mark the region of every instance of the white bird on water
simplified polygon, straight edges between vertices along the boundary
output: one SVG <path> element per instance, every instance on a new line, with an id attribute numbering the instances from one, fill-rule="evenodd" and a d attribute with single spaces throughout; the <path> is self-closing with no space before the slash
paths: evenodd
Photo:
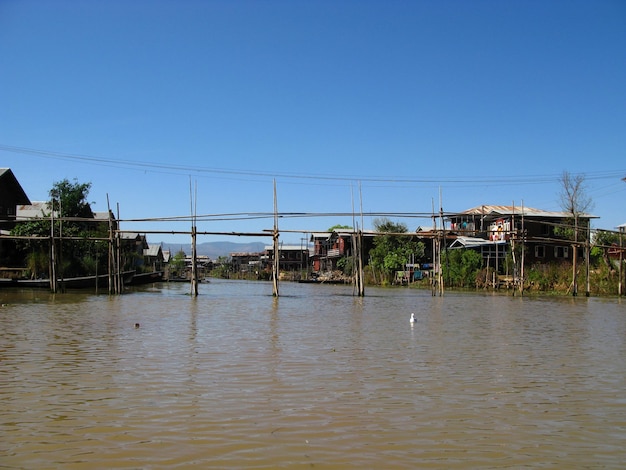
<path id="1" fill-rule="evenodd" d="M 416 314 L 412 313 L 411 312 L 410 323 L 416 323 L 417 321 L 416 317 L 415 319 L 415 315 Z"/>

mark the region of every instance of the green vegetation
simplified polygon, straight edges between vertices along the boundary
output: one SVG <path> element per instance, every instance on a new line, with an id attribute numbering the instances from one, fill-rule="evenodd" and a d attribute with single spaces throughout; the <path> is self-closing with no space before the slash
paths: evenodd
<path id="1" fill-rule="evenodd" d="M 50 199 L 47 205 L 47 211 L 41 214 L 41 218 L 18 224 L 12 231 L 12 235 L 28 237 L 49 237 L 53 232 L 55 237 L 63 238 L 62 242 L 57 242 L 56 250 L 59 263 L 59 275 L 70 277 L 96 274 L 98 270 L 105 272 L 108 258 L 108 244 L 86 239 L 90 237 L 107 238 L 108 232 L 106 225 L 93 223 L 93 211 L 87 198 L 92 183 L 71 182 L 65 179 L 55 183 L 49 193 Z M 32 238 L 16 240 L 17 255 L 25 260 L 31 278 L 47 277 L 49 266 L 49 241 L 45 239 L 39 240 Z M 53 222 L 50 217 L 54 210 Z"/>
<path id="2" fill-rule="evenodd" d="M 379 273 L 381 284 L 385 285 L 389 284 L 393 281 L 396 271 L 404 270 L 407 263 L 414 262 L 418 262 L 424 255 L 425 247 L 423 242 L 418 241 L 416 237 L 407 235 L 407 228 L 405 224 L 399 223 L 395 223 L 385 218 L 374 220 L 374 226 L 376 231 L 382 234 L 378 236 L 374 239 L 374 246 L 369 254 L 371 268 Z"/>
<path id="3" fill-rule="evenodd" d="M 461 288 L 476 287 L 477 283 L 477 275 L 482 266 L 482 256 L 474 250 L 447 250 L 444 255 L 444 260 L 442 268 L 444 281 L 447 286 Z"/>

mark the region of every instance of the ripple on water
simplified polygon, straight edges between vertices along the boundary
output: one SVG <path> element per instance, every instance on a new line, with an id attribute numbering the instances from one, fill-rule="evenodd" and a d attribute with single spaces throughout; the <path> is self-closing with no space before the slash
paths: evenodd
<path id="1" fill-rule="evenodd" d="M 626 437 L 626 317 L 619 301 L 542 299 L 450 293 L 441 299 L 415 289 L 369 289 L 365 298 L 353 298 L 351 287 L 282 284 L 280 299 L 272 298 L 270 284 L 217 281 L 202 286 L 199 298 L 186 295 L 188 285 L 176 285 L 112 298 L 103 296 L 14 297 L 0 313 L 0 408 L 2 465 L 11 468 L 289 468 L 302 465 L 332 468 L 355 466 L 367 468 L 618 468 L 626 458 L 623 443 Z M 419 320 L 412 328 L 407 319 L 413 311 Z"/>

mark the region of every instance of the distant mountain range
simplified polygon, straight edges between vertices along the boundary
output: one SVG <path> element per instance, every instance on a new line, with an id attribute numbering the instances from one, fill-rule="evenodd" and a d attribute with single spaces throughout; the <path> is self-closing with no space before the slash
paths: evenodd
<path id="1" fill-rule="evenodd" d="M 229 257 L 231 253 L 250 252 L 258 253 L 264 251 L 266 244 L 259 242 L 243 243 L 239 243 L 223 241 L 210 242 L 198 243 L 196 247 L 198 255 L 208 256 L 210 259 L 215 260 L 222 256 Z M 163 251 L 169 251 L 173 256 L 181 250 L 188 255 L 191 255 L 191 244 L 162 243 Z"/>

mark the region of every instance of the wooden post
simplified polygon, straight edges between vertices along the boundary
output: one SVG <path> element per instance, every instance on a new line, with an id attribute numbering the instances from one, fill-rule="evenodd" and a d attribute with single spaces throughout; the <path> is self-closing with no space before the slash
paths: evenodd
<path id="1" fill-rule="evenodd" d="M 358 284 L 359 284 L 357 267 L 358 263 L 357 254 L 356 227 L 355 211 L 354 196 L 353 189 L 351 183 L 351 193 L 352 215 L 352 229 L 353 231 L 351 237 L 352 263 L 352 274 L 353 296 L 355 295 L 358 290 Z"/>
<path id="2" fill-rule="evenodd" d="M 431 199 L 432 207 L 433 230 L 432 245 L 432 254 L 433 274 L 437 274 L 437 278 L 433 275 L 431 278 L 431 295 L 436 297 L 438 279 L 439 273 L 439 266 L 438 262 L 439 258 L 438 251 L 439 237 L 437 233 L 437 227 L 435 213 L 434 199 L 435 198 Z"/>
<path id="3" fill-rule="evenodd" d="M 572 245 L 573 250 L 572 269 L 572 295 L 576 297 L 578 293 L 577 272 L 577 265 L 578 231 L 578 215 L 576 212 L 574 215 L 574 242 Z"/>
<path id="4" fill-rule="evenodd" d="M 191 230 L 192 245 L 191 274 L 191 295 L 196 296 L 198 295 L 198 277 L 197 262 L 196 239 L 197 239 L 196 232 L 196 213 L 195 209 L 194 196 L 192 190 L 191 178 L 190 181 L 191 212 L 192 225 Z M 197 185 L 196 187 L 196 195 L 197 193 Z"/>
<path id="5" fill-rule="evenodd" d="M 108 220 L 109 235 L 108 244 L 108 291 L 110 296 L 114 291 L 114 278 L 113 276 L 115 263 L 113 242 L 113 228 L 112 213 L 110 207 L 109 194 L 108 196 L 108 192 L 106 196 L 107 200 Z"/>
<path id="6" fill-rule="evenodd" d="M 623 293 L 623 266 L 624 262 L 623 255 L 623 233 L 620 228 L 619 238 L 620 240 L 620 250 L 619 263 L 619 267 L 618 274 L 619 272 L 618 291 L 618 296 L 622 297 Z"/>
<path id="7" fill-rule="evenodd" d="M 279 295 L 278 283 L 279 271 L 279 249 L 278 238 L 279 240 L 278 223 L 277 196 L 276 191 L 276 182 L 274 179 L 274 218 L 273 241 L 273 253 L 274 257 L 273 262 L 273 271 L 272 275 L 273 285 L 273 295 L 278 298 Z"/>
<path id="8" fill-rule="evenodd" d="M 116 272 L 115 274 L 116 294 L 121 294 L 123 289 L 122 271 L 123 267 L 122 265 L 121 246 L 121 233 L 118 226 L 118 229 L 116 233 Z M 117 217 L 118 223 L 119 225 L 120 217 L 119 203 L 117 203 Z"/>
<path id="9" fill-rule="evenodd" d="M 515 295 L 516 277 L 517 271 L 517 267 L 515 251 L 515 241 L 517 232 L 515 228 L 515 203 L 513 200 L 513 211 L 511 223 L 511 227 L 509 227 L 509 233 L 511 244 L 511 249 L 513 266 L 512 277 L 513 285 L 512 292 L 513 296 Z"/>
<path id="10" fill-rule="evenodd" d="M 586 287 L 585 296 L 588 297 L 590 296 L 590 221 L 588 218 L 587 225 L 587 234 L 585 244 L 585 253 L 586 275 Z"/>
<path id="11" fill-rule="evenodd" d="M 52 206 L 50 217 L 51 224 L 50 229 L 51 229 L 50 236 L 50 266 L 49 270 L 50 282 L 50 289 L 52 293 L 57 293 L 57 285 L 56 262 L 55 244 L 54 231 L 54 207 Z"/>
<path id="12" fill-rule="evenodd" d="M 520 277 L 519 290 L 521 295 L 524 295 L 524 258 L 526 254 L 526 234 L 524 226 L 524 202 L 522 199 L 522 255 L 520 271 Z"/>
<path id="13" fill-rule="evenodd" d="M 357 268 L 358 272 L 358 295 L 363 298 L 364 294 L 364 278 L 363 255 L 363 220 L 362 197 L 361 185 L 359 181 L 360 210 L 361 216 L 361 227 L 358 233 L 357 242 L 357 256 L 358 264 Z"/>
<path id="14" fill-rule="evenodd" d="M 443 297 L 444 289 L 444 282 L 442 270 L 441 255 L 442 249 L 442 245 L 445 245 L 445 231 L 443 217 L 442 199 L 441 188 L 439 188 L 440 216 L 441 232 L 441 238 L 439 250 L 439 270 L 438 268 L 439 276 L 439 295 Z"/>
<path id="15" fill-rule="evenodd" d="M 623 295 L 622 288 L 622 280 L 624 276 L 622 271 L 622 267 L 624 263 L 624 245 L 622 241 L 624 235 L 621 228 L 619 230 L 619 268 L 618 272 L 619 276 L 619 280 L 617 284 L 617 295 L 621 297 Z"/>

